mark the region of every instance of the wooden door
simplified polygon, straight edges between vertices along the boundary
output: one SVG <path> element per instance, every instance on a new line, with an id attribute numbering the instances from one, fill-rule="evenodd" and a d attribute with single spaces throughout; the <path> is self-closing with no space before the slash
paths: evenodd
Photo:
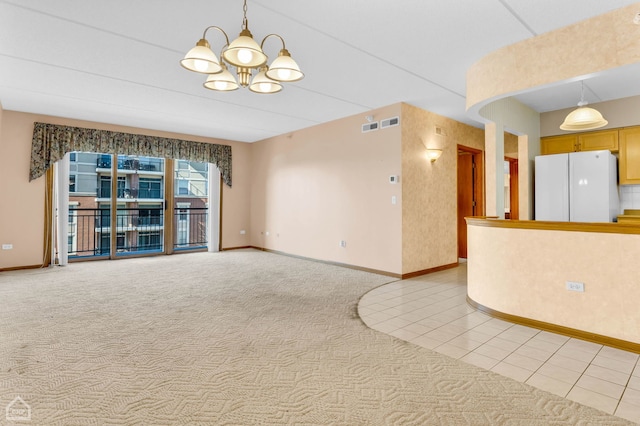
<path id="1" fill-rule="evenodd" d="M 518 160 L 516 159 L 510 158 L 506 160 L 509 162 L 510 196 L 510 219 L 515 220 L 519 220 L 519 202 L 518 179 Z"/>
<path id="2" fill-rule="evenodd" d="M 481 202 L 482 198 L 482 160 L 481 151 L 459 146 L 458 149 L 458 164 L 457 169 L 458 181 L 457 185 L 458 199 L 457 219 L 458 223 L 458 258 L 467 258 L 467 227 L 464 217 L 481 215 L 483 211 Z"/>

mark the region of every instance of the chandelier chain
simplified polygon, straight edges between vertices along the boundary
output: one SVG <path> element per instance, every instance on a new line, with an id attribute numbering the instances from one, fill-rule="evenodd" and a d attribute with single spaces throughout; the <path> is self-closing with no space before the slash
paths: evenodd
<path id="1" fill-rule="evenodd" d="M 243 16 L 242 29 L 246 29 L 248 28 L 247 13 L 247 0 L 244 0 L 243 9 Z"/>

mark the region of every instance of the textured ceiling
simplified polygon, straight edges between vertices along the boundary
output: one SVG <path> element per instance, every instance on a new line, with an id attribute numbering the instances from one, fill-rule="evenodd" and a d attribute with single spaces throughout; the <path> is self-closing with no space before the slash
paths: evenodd
<path id="1" fill-rule="evenodd" d="M 470 65 L 488 53 L 506 45 L 637 2 L 618 0 L 405 0 L 401 2 L 353 0 L 298 1 L 290 0 L 248 1 L 249 28 L 258 42 L 269 33 L 278 33 L 285 39 L 287 47 L 307 76 L 302 81 L 286 84 L 282 92 L 275 95 L 256 95 L 246 89 L 220 94 L 203 88 L 203 77 L 179 67 L 179 60 L 194 45 L 208 25 L 223 27 L 232 39 L 236 37 L 242 21 L 241 0 L 112 0 L 99 2 L 83 0 L 0 0 L 0 101 L 5 109 L 251 142 L 403 101 L 478 127 L 465 113 L 465 74 Z M 640 94 L 638 67 L 631 66 L 589 79 L 585 93 L 590 103 Z M 558 86 L 517 96 L 522 101 L 542 112 L 576 105 L 581 90 L 577 83 Z M 214 50 L 219 54 L 224 38 L 217 32 L 207 34 Z M 275 38 L 264 45 L 267 54 L 274 58 L 280 47 Z"/>

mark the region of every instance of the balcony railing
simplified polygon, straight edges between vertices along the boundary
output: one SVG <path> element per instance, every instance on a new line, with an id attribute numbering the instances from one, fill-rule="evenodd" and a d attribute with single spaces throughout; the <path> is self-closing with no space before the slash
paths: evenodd
<path id="1" fill-rule="evenodd" d="M 116 249 L 118 253 L 129 253 L 153 251 L 162 251 L 164 246 L 164 209 L 159 207 L 149 208 L 140 207 L 136 208 L 117 209 L 116 218 Z M 75 208 L 69 207 L 69 257 L 105 256 L 110 254 L 111 239 L 111 212 L 107 209 Z"/>
<path id="2" fill-rule="evenodd" d="M 208 208 L 180 208 L 176 207 L 174 213 L 174 248 L 177 250 L 202 248 L 207 246 L 207 224 Z"/>

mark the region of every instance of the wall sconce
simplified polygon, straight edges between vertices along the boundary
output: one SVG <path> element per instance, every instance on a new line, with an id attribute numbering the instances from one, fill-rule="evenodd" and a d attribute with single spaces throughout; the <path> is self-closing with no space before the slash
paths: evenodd
<path id="1" fill-rule="evenodd" d="M 440 149 L 427 149 L 427 157 L 432 163 L 436 161 L 442 154 L 442 150 Z"/>

